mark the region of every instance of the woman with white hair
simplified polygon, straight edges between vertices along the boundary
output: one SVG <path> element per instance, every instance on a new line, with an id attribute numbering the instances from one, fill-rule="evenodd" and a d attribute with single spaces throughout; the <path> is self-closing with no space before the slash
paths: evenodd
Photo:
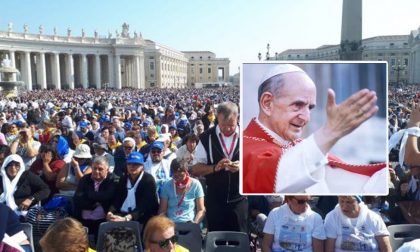
<path id="1" fill-rule="evenodd" d="M 1 175 L 0 194 L 0 203 L 4 203 L 19 215 L 25 215 L 28 209 L 39 201 L 43 201 L 49 197 L 50 191 L 48 185 L 44 183 L 40 177 L 29 171 L 25 171 L 25 166 L 22 159 L 19 155 L 13 154 L 5 159 L 0 171 Z"/>
<path id="2" fill-rule="evenodd" d="M 338 205 L 330 212 L 326 215 L 325 222 L 325 229 L 327 237 L 326 246 L 326 252 L 339 251 L 371 251 L 390 252 L 392 251 L 389 238 L 389 233 L 385 224 L 379 215 L 369 209 L 363 202 L 360 196 L 338 196 Z"/>

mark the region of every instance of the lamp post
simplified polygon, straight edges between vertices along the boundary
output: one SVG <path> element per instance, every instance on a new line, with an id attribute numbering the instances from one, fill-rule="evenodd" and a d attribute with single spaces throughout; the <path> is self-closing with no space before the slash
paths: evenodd
<path id="1" fill-rule="evenodd" d="M 400 77 L 400 71 L 401 71 L 406 69 L 406 65 L 405 64 L 401 64 L 400 60 L 398 60 L 397 63 L 397 65 L 392 66 L 392 69 L 397 72 L 397 77 L 396 82 L 397 86 L 399 85 Z"/>
<path id="2" fill-rule="evenodd" d="M 269 60 L 270 58 L 270 53 L 269 52 L 270 48 L 270 44 L 268 42 L 267 47 L 266 60 Z"/>

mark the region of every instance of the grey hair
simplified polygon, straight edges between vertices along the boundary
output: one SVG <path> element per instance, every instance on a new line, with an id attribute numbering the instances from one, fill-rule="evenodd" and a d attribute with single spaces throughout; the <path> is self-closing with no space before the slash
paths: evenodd
<path id="1" fill-rule="evenodd" d="M 105 156 L 97 156 L 93 158 L 92 164 L 96 163 L 100 163 L 105 164 L 109 169 L 109 165 L 108 158 Z"/>
<path id="2" fill-rule="evenodd" d="M 233 117 L 238 117 L 239 113 L 238 111 L 238 107 L 235 103 L 228 101 L 227 101 L 218 105 L 216 113 L 217 117 L 219 114 L 223 116 L 223 119 L 225 119 Z"/>
<path id="3" fill-rule="evenodd" d="M 135 146 L 136 143 L 134 139 L 130 137 L 127 137 L 123 139 L 123 143 L 128 142 L 130 142 L 134 144 Z"/>
<path id="4" fill-rule="evenodd" d="M 279 74 L 270 78 L 265 81 L 259 86 L 258 93 L 258 105 L 260 102 L 261 97 L 264 92 L 268 92 L 272 94 L 273 96 L 277 97 L 280 95 L 280 91 L 282 87 L 283 87 L 285 83 L 284 78 L 284 74 Z"/>

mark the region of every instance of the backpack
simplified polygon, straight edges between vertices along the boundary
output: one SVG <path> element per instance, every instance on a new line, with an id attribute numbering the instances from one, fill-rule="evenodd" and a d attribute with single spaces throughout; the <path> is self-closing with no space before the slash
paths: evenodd
<path id="1" fill-rule="evenodd" d="M 140 251 L 137 245 L 137 241 L 136 234 L 131 228 L 121 227 L 116 227 L 109 231 L 104 234 L 104 252 L 131 252 Z"/>
<path id="2" fill-rule="evenodd" d="M 43 236 L 50 225 L 57 221 L 57 220 L 62 219 L 69 216 L 68 212 L 62 207 L 57 208 L 48 210 L 41 206 L 37 205 L 31 207 L 28 212 L 26 216 L 26 222 L 32 224 L 33 228 L 33 235 L 39 237 Z"/>

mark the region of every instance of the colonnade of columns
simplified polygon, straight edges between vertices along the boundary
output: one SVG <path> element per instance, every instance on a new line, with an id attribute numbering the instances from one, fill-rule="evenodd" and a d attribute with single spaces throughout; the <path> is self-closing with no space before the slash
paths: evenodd
<path id="1" fill-rule="evenodd" d="M 11 62 L 12 66 L 17 68 L 21 73 L 21 78 L 24 82 L 28 90 L 52 88 L 61 89 L 65 87 L 71 89 L 78 87 L 88 88 L 93 87 L 99 88 L 112 87 L 119 89 L 123 87 L 145 88 L 144 63 L 143 55 L 96 54 L 78 53 L 42 52 L 20 51 L 1 51 L 8 55 Z M 124 68 L 131 69 L 130 74 L 122 73 L 122 62 L 124 62 Z"/>

